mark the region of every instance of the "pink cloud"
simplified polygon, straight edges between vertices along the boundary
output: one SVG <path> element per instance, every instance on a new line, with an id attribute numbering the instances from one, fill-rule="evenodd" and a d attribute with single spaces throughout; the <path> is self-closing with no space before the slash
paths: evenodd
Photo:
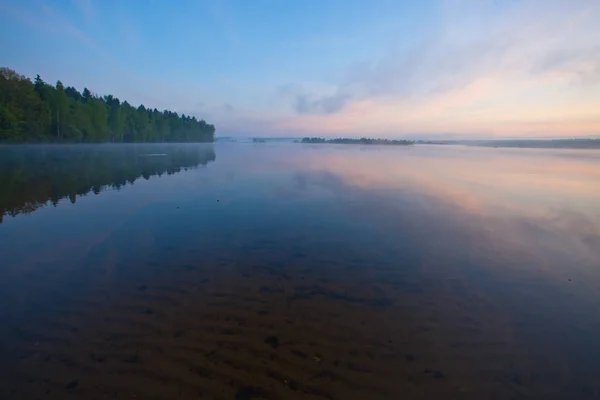
<path id="1" fill-rule="evenodd" d="M 276 117 L 273 130 L 330 135 L 351 135 L 400 136 L 405 134 L 451 132 L 467 135 L 532 136 L 571 136 L 600 134 L 600 42 L 600 31 L 596 28 L 600 16 L 600 3 L 584 1 L 563 2 L 557 1 L 533 1 L 524 4 L 516 3 L 498 15 L 485 15 L 493 11 L 489 4 L 483 2 L 476 7 L 456 8 L 458 2 L 449 2 L 446 10 L 445 26 L 441 27 L 439 37 L 431 38 L 415 51 L 399 54 L 393 52 L 360 68 L 351 68 L 351 73 L 341 80 L 337 89 L 329 89 L 320 97 L 313 93 L 311 105 L 327 104 L 335 96 L 345 99 L 333 112 L 307 112 Z"/>

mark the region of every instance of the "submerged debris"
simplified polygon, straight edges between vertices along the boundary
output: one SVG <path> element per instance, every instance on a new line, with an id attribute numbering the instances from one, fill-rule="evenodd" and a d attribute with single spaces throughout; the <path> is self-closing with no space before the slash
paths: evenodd
<path id="1" fill-rule="evenodd" d="M 279 345 L 279 341 L 277 337 L 275 336 L 267 336 L 264 342 L 268 344 L 273 348 L 276 349 Z"/>
<path id="2" fill-rule="evenodd" d="M 262 398 L 264 391 L 260 388 L 249 386 L 245 386 L 238 389 L 235 395 L 235 400 L 257 400 Z"/>
<path id="3" fill-rule="evenodd" d="M 121 359 L 122 362 L 133 363 L 137 363 L 139 360 L 139 349 L 137 349 L 135 355 L 128 356 Z"/>
<path id="4" fill-rule="evenodd" d="M 426 374 L 431 374 L 432 377 L 437 379 L 441 379 L 446 377 L 447 376 L 440 371 L 425 369 L 423 372 Z"/>
<path id="5" fill-rule="evenodd" d="M 65 387 L 68 391 L 69 390 L 76 388 L 78 386 L 79 382 L 77 379 L 73 379 L 65 385 Z"/>

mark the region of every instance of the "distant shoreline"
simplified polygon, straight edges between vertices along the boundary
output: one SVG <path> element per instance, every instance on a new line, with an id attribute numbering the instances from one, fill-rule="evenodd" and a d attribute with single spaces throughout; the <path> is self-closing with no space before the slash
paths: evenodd
<path id="1" fill-rule="evenodd" d="M 458 139 L 454 140 L 428 140 L 424 139 L 418 140 L 359 138 L 361 139 L 349 138 L 333 138 L 311 137 L 300 138 L 264 137 L 244 138 L 246 137 L 216 137 L 215 142 L 261 143 L 288 142 L 307 144 L 344 144 L 367 145 L 398 145 L 402 146 L 413 145 L 445 145 L 500 148 L 525 148 L 548 149 L 600 149 L 600 138 L 553 139 L 512 139 L 478 140 L 470 139 L 462 140 Z"/>
<path id="2" fill-rule="evenodd" d="M 534 140 L 518 139 L 507 139 L 505 140 L 419 140 L 414 143 L 418 144 L 451 145 L 457 145 L 483 147 L 512 148 L 527 148 L 550 149 L 600 149 L 600 139 L 538 139 Z"/>
<path id="3" fill-rule="evenodd" d="M 398 145 L 400 146 L 413 145 L 414 141 L 402 140 L 376 139 L 368 138 L 353 139 L 349 138 L 341 138 L 329 139 L 314 137 L 306 137 L 299 141 L 297 140 L 293 142 L 299 143 L 310 144 L 348 144 L 371 145 Z"/>

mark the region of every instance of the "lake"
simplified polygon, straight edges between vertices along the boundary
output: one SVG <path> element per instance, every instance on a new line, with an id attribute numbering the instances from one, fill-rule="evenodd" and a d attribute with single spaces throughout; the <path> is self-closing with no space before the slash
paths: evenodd
<path id="1" fill-rule="evenodd" d="M 219 143 L 212 145 L 93 145 L 0 147 L 0 398 L 7 399 L 178 399 L 522 399 L 598 399 L 600 393 L 600 150 L 503 149 L 429 145 L 401 146 L 308 145 L 287 143 Z"/>

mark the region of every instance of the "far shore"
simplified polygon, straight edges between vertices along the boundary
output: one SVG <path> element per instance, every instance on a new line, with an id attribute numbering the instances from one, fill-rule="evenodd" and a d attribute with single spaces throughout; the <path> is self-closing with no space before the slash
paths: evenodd
<path id="1" fill-rule="evenodd" d="M 505 148 L 528 148 L 551 149 L 600 149 L 600 139 L 586 138 L 575 138 L 573 139 L 512 139 L 490 140 L 421 140 L 414 142 L 417 144 L 456 145 Z"/>
<path id="2" fill-rule="evenodd" d="M 414 144 L 414 142 L 406 140 L 375 139 L 369 138 L 351 139 L 353 138 L 341 138 L 329 139 L 314 137 L 306 137 L 299 141 L 294 142 L 317 144 L 325 143 L 332 144 L 348 144 L 371 145 L 399 145 L 403 146 L 410 145 Z"/>

